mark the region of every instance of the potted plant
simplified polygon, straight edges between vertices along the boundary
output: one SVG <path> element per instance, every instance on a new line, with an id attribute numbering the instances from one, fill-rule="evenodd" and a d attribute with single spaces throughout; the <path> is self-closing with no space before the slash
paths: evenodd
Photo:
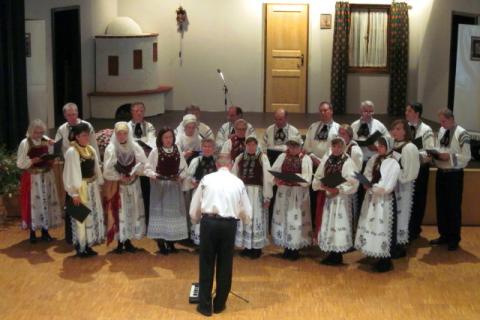
<path id="1" fill-rule="evenodd" d="M 16 164 L 16 154 L 8 150 L 4 146 L 0 146 L 0 215 L 13 216 L 20 216 L 19 191 L 21 171 Z"/>

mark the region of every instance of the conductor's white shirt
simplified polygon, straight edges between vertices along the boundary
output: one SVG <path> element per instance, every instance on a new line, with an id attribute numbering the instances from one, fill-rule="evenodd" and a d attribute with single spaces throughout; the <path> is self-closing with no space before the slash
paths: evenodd
<path id="1" fill-rule="evenodd" d="M 194 194 L 190 206 L 190 216 L 193 223 L 197 223 L 201 218 L 202 213 L 215 214 L 225 218 L 231 218 L 240 219 L 246 224 L 250 223 L 252 216 L 252 208 L 246 190 L 244 183 L 239 178 L 234 175 L 225 167 L 221 167 L 218 171 L 204 176 Z"/>

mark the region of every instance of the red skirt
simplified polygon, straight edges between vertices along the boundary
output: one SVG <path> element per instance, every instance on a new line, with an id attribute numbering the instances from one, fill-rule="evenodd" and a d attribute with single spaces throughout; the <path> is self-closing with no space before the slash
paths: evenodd
<path id="1" fill-rule="evenodd" d="M 21 177 L 20 186 L 20 204 L 22 223 L 23 228 L 31 228 L 31 175 L 29 171 L 24 171 Z"/>

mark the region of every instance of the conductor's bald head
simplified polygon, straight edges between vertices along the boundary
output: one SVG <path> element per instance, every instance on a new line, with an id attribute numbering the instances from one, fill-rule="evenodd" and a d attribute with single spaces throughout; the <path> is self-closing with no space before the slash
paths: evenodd
<path id="1" fill-rule="evenodd" d="M 229 153 L 220 153 L 217 158 L 216 161 L 216 165 L 217 169 L 224 167 L 228 168 L 230 170 L 232 167 L 232 162 L 231 157 Z"/>

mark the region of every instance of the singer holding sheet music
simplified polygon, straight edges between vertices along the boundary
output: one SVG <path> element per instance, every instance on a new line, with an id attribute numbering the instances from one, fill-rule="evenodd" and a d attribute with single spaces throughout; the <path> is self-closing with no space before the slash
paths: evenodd
<path id="1" fill-rule="evenodd" d="M 418 176 L 414 183 L 414 189 L 412 213 L 409 225 L 409 240 L 411 241 L 417 239 L 422 231 L 421 226 L 425 212 L 430 166 L 431 158 L 425 150 L 434 148 L 434 136 L 431 127 L 424 123 L 421 119 L 423 108 L 422 103 L 410 103 L 406 108 L 405 113 L 405 117 L 408 122 L 412 136 L 412 140 L 419 150 L 420 158 L 420 167 Z"/>
<path id="2" fill-rule="evenodd" d="M 78 206 L 82 204 L 87 207 L 90 211 L 86 219 L 81 222 L 71 216 L 72 232 L 72 240 L 79 257 L 83 257 L 92 256 L 98 254 L 90 247 L 96 244 L 103 242 L 105 236 L 104 215 L 101 197 L 99 187 L 104 182 L 99 163 L 98 156 L 95 150 L 89 143 L 90 127 L 84 123 L 80 123 L 72 128 L 72 134 L 73 140 L 70 147 L 65 154 L 65 165 L 63 175 L 63 180 L 66 191 L 71 198 L 73 205 Z M 69 210 L 67 204 L 67 212 L 70 216 Z"/>
<path id="3" fill-rule="evenodd" d="M 193 196 L 190 209 L 190 216 L 193 224 L 200 222 L 200 246 L 199 269 L 199 304 L 196 311 L 206 316 L 210 316 L 212 312 L 219 313 L 225 309 L 228 296 L 231 288 L 234 244 L 237 225 L 237 220 L 241 219 L 244 224 L 249 224 L 252 218 L 252 209 L 244 183 L 230 172 L 232 162 L 229 154 L 220 154 L 216 162 L 218 171 L 204 176 L 201 181 Z M 216 267 L 216 293 L 212 303 L 212 291 L 215 269 Z"/>
<path id="4" fill-rule="evenodd" d="M 312 186 L 313 190 L 324 190 L 326 193 L 326 200 L 323 207 L 323 214 L 320 232 L 316 235 L 319 246 L 322 251 L 330 253 L 321 263 L 328 265 L 341 265 L 343 262 L 342 254 L 352 248 L 353 244 L 352 233 L 353 195 L 357 191 L 358 185 L 358 180 L 354 179 L 354 174 L 356 167 L 352 159 L 345 154 L 346 146 L 344 139 L 339 137 L 331 140 L 331 154 L 324 156 L 314 176 Z M 335 175 L 340 173 L 345 181 L 336 186 L 329 186 L 322 183 L 321 179 Z"/>
<path id="5" fill-rule="evenodd" d="M 138 240 L 144 237 L 146 232 L 144 205 L 140 183 L 138 177 L 143 174 L 145 169 L 148 169 L 148 162 L 143 150 L 138 144 L 134 142 L 130 127 L 128 126 L 127 122 L 117 122 L 114 127 L 114 131 L 104 155 L 104 170 L 103 174 L 105 179 L 104 190 L 104 206 L 107 212 L 107 244 L 116 239 L 118 243 L 115 253 L 120 254 L 125 251 L 134 253 L 136 249 L 131 242 L 131 240 Z"/>
<path id="6" fill-rule="evenodd" d="M 148 158 L 149 168 L 145 174 L 151 178 L 150 199 L 150 219 L 147 234 L 148 238 L 152 239 L 156 239 L 159 250 L 161 254 L 165 255 L 178 252 L 174 245 L 174 241 L 179 241 L 188 238 L 188 229 L 186 213 L 185 201 L 182 189 L 182 182 L 187 173 L 187 164 L 182 154 L 175 143 L 175 135 L 171 128 L 165 127 L 159 131 L 157 139 L 157 147 L 151 151 Z"/>
<path id="7" fill-rule="evenodd" d="M 52 167 L 53 160 L 47 160 L 44 156 L 52 152 L 53 140 L 45 137 L 46 127 L 42 120 L 36 119 L 31 122 L 26 133 L 26 138 L 22 140 L 19 146 L 17 156 L 17 166 L 24 170 L 21 177 L 20 189 L 22 228 L 30 230 L 30 242 L 34 244 L 37 240 L 35 232 L 40 229 L 43 241 L 53 241 L 52 237 L 49 235 L 48 230 L 61 225 L 61 211 Z"/>

